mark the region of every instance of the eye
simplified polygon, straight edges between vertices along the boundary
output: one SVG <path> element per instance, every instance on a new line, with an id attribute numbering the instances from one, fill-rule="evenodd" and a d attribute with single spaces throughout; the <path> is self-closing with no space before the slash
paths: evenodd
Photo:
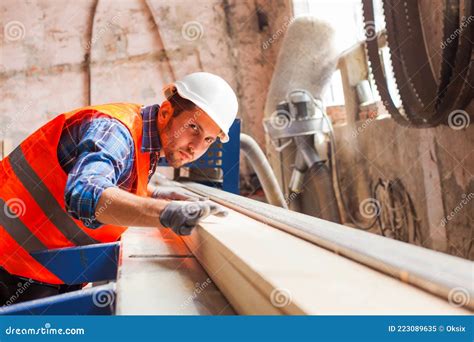
<path id="1" fill-rule="evenodd" d="M 200 131 L 199 130 L 197 125 L 195 124 L 191 124 L 188 126 L 196 132 Z"/>
<path id="2" fill-rule="evenodd" d="M 208 137 L 204 140 L 209 144 L 213 143 L 215 139 L 211 138 L 212 137 Z"/>

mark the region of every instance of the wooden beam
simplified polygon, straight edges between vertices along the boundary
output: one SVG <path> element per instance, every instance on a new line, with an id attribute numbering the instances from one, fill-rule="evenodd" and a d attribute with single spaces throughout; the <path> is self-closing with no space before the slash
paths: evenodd
<path id="1" fill-rule="evenodd" d="M 195 183 L 185 183 L 185 187 L 257 220 L 263 222 L 291 235 L 305 240 L 315 245 L 342 256 L 382 273 L 440 297 L 447 301 L 451 299 L 461 303 L 465 307 L 474 311 L 474 300 L 473 275 L 474 265 L 471 261 L 449 255 L 363 231 L 295 212 L 284 210 L 284 209 Z"/>
<path id="2" fill-rule="evenodd" d="M 168 229 L 146 228 L 129 228 L 122 236 L 120 260 L 117 281 L 117 299 L 116 314 L 121 315 L 224 315 L 235 314 L 232 308 L 194 257 L 180 238 Z"/>
<path id="3" fill-rule="evenodd" d="M 230 216 L 223 218 L 210 216 L 188 237 L 182 238 L 219 288 L 239 314 L 319 314 L 330 315 L 337 314 L 416 315 L 438 315 L 467 314 L 471 311 L 450 304 L 445 300 L 425 291 L 289 234 L 230 209 Z M 326 221 L 319 220 L 323 225 Z"/>
<path id="4" fill-rule="evenodd" d="M 13 150 L 12 141 L 9 139 L 3 139 L 5 140 L 0 140 L 0 160 L 4 158 Z"/>

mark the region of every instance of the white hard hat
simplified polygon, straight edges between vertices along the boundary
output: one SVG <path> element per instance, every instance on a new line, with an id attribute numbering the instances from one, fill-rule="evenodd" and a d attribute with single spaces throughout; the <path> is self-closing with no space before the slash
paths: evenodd
<path id="1" fill-rule="evenodd" d="M 224 143 L 230 140 L 228 134 L 230 128 L 236 117 L 238 110 L 238 105 L 237 98 L 233 90 L 227 82 L 219 76 L 205 72 L 198 72 L 187 75 L 182 79 L 166 86 L 163 90 L 165 95 L 168 99 L 176 92 L 183 98 L 188 99 L 208 114 L 211 119 L 220 127 L 224 136 L 220 139 Z"/>

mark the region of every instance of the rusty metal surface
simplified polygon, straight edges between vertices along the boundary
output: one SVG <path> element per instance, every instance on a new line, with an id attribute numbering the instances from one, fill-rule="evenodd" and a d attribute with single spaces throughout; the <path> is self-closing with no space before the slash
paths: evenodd
<path id="1" fill-rule="evenodd" d="M 412 77 L 416 73 L 418 79 L 424 77 L 428 78 L 427 82 L 435 82 L 429 69 L 430 76 L 419 75 L 427 70 L 419 70 L 419 65 L 408 65 L 407 53 L 411 53 L 404 48 L 405 44 L 413 45 L 411 35 L 415 34 L 402 29 L 408 25 L 409 19 L 405 14 L 405 9 L 401 8 L 395 9 L 395 6 L 400 7 L 401 3 L 391 0 L 385 0 L 383 6 L 387 28 L 387 38 L 392 58 L 392 63 L 395 77 L 402 102 L 410 121 L 417 126 L 423 125 L 424 126 L 429 125 L 426 114 L 420 115 L 420 112 L 424 111 L 424 106 L 419 94 L 416 90 Z M 402 16 L 406 23 L 400 22 Z M 420 56 L 419 62 L 425 56 Z M 418 31 L 416 36 L 419 37 L 420 32 Z M 413 59 L 416 59 L 416 55 L 413 55 Z M 398 13 L 403 11 L 403 15 Z M 433 101 L 433 96 L 430 100 Z M 428 103 L 431 101 L 424 101 Z"/>
<path id="2" fill-rule="evenodd" d="M 450 82 L 446 89 L 441 89 L 442 93 L 438 97 L 438 110 L 443 112 L 448 111 L 452 108 L 466 107 L 474 96 L 473 87 L 474 82 L 473 57 L 473 37 L 474 25 L 470 24 L 470 29 L 465 29 L 460 32 L 460 36 L 457 42 L 458 46 L 454 61 L 454 65 Z M 472 17 L 474 8 L 471 0 L 462 0 L 460 8 L 461 17 L 459 15 L 457 24 L 461 27 Z"/>
<path id="3" fill-rule="evenodd" d="M 444 48 L 441 44 L 441 58 L 439 62 L 440 68 L 440 73 L 438 76 L 438 96 L 436 105 L 438 105 L 446 93 L 446 88 L 452 79 L 454 70 L 453 65 L 455 65 L 456 55 L 458 48 L 456 45 L 451 48 Z M 447 0 L 445 10 L 449 12 L 449 14 L 443 17 L 441 21 L 443 30 L 443 36 L 439 39 L 444 39 L 444 37 L 448 37 L 451 33 L 455 31 L 459 23 L 459 0 Z M 431 27 L 434 27 L 438 25 L 425 25 L 424 28 L 426 33 L 425 36 L 430 36 L 432 31 Z M 458 73 L 463 71 L 458 69 Z M 463 49 L 457 55 L 459 56 Z M 432 53 L 436 55 L 436 52 Z"/>
<path id="4" fill-rule="evenodd" d="M 399 88 L 403 97 L 411 100 L 409 104 L 411 108 L 416 108 L 416 113 L 424 118 L 428 121 L 431 121 L 431 116 L 435 114 L 434 107 L 437 91 L 437 83 L 432 72 L 429 62 L 430 57 L 428 55 L 425 47 L 417 1 L 403 1 L 399 3 L 393 0 L 387 0 L 386 3 L 391 3 L 392 6 L 385 6 L 385 12 L 388 23 L 390 17 L 394 19 L 392 25 L 396 30 L 387 31 L 389 43 L 392 36 L 396 35 L 400 44 L 394 48 L 394 52 L 399 55 L 402 67 L 404 72 L 396 75 L 406 85 Z"/>
<path id="5" fill-rule="evenodd" d="M 380 57 L 380 48 L 378 41 L 370 38 L 373 33 L 368 31 L 370 25 L 374 26 L 374 0 L 363 0 L 363 9 L 367 40 L 367 53 L 376 85 L 385 106 L 394 119 L 400 124 L 418 127 L 428 127 L 448 122 L 449 112 L 465 109 L 473 97 L 472 43 L 473 39 L 473 25 L 469 25 L 473 12 L 471 0 L 444 0 L 439 2 L 442 15 L 438 16 L 428 15 L 420 11 L 426 11 L 428 7 L 422 1 L 406 0 L 383 0 L 383 7 L 387 38 L 391 58 L 388 64 L 392 67 L 402 104 L 402 108 L 396 108 L 392 96 L 387 89 L 386 73 L 391 72 L 390 67 L 384 69 Z M 437 18 L 438 22 L 424 23 L 425 18 Z M 439 47 L 432 47 L 437 42 Z"/>
<path id="6" fill-rule="evenodd" d="M 375 84 L 385 106 L 387 110 L 395 121 L 401 125 L 408 126 L 410 122 L 403 113 L 403 110 L 399 110 L 394 103 L 388 89 L 387 79 L 386 79 L 382 62 L 379 50 L 378 39 L 367 39 L 366 43 L 367 55 L 369 60 L 370 68 L 374 78 Z M 363 6 L 365 21 L 365 31 L 368 35 L 371 30 L 375 30 L 374 23 L 375 23 L 373 3 L 372 0 L 363 1 Z"/>

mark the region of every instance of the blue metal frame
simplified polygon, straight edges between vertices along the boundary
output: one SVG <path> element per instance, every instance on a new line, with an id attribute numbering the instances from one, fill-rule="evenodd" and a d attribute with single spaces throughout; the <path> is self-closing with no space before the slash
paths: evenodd
<path id="1" fill-rule="evenodd" d="M 69 285 L 108 280 L 116 280 L 119 251 L 119 242 L 115 242 L 76 247 L 63 248 L 34 252 L 30 253 L 35 259 Z"/>
<path id="2" fill-rule="evenodd" d="M 114 284 L 104 285 L 53 296 L 29 301 L 8 306 L 0 307 L 0 315 L 113 315 L 114 310 L 116 294 L 115 296 Z"/>
<path id="3" fill-rule="evenodd" d="M 207 152 L 199 159 L 191 163 L 184 165 L 187 167 L 200 169 L 205 168 L 218 168 L 222 169 L 223 175 L 223 182 L 221 183 L 200 181 L 199 183 L 220 188 L 225 191 L 230 192 L 235 194 L 239 194 L 240 146 L 240 139 L 241 123 L 240 119 L 236 119 L 229 130 L 229 134 L 230 142 L 223 144 L 219 140 L 210 146 Z M 168 166 L 167 161 L 160 161 L 158 166 Z"/>
<path id="4" fill-rule="evenodd" d="M 240 194 L 239 188 L 240 174 L 240 141 L 241 123 L 239 119 L 237 119 L 230 128 L 229 132 L 229 136 L 231 140 L 230 142 L 222 145 L 222 168 L 224 176 L 222 190 L 229 192 L 236 194 Z"/>

